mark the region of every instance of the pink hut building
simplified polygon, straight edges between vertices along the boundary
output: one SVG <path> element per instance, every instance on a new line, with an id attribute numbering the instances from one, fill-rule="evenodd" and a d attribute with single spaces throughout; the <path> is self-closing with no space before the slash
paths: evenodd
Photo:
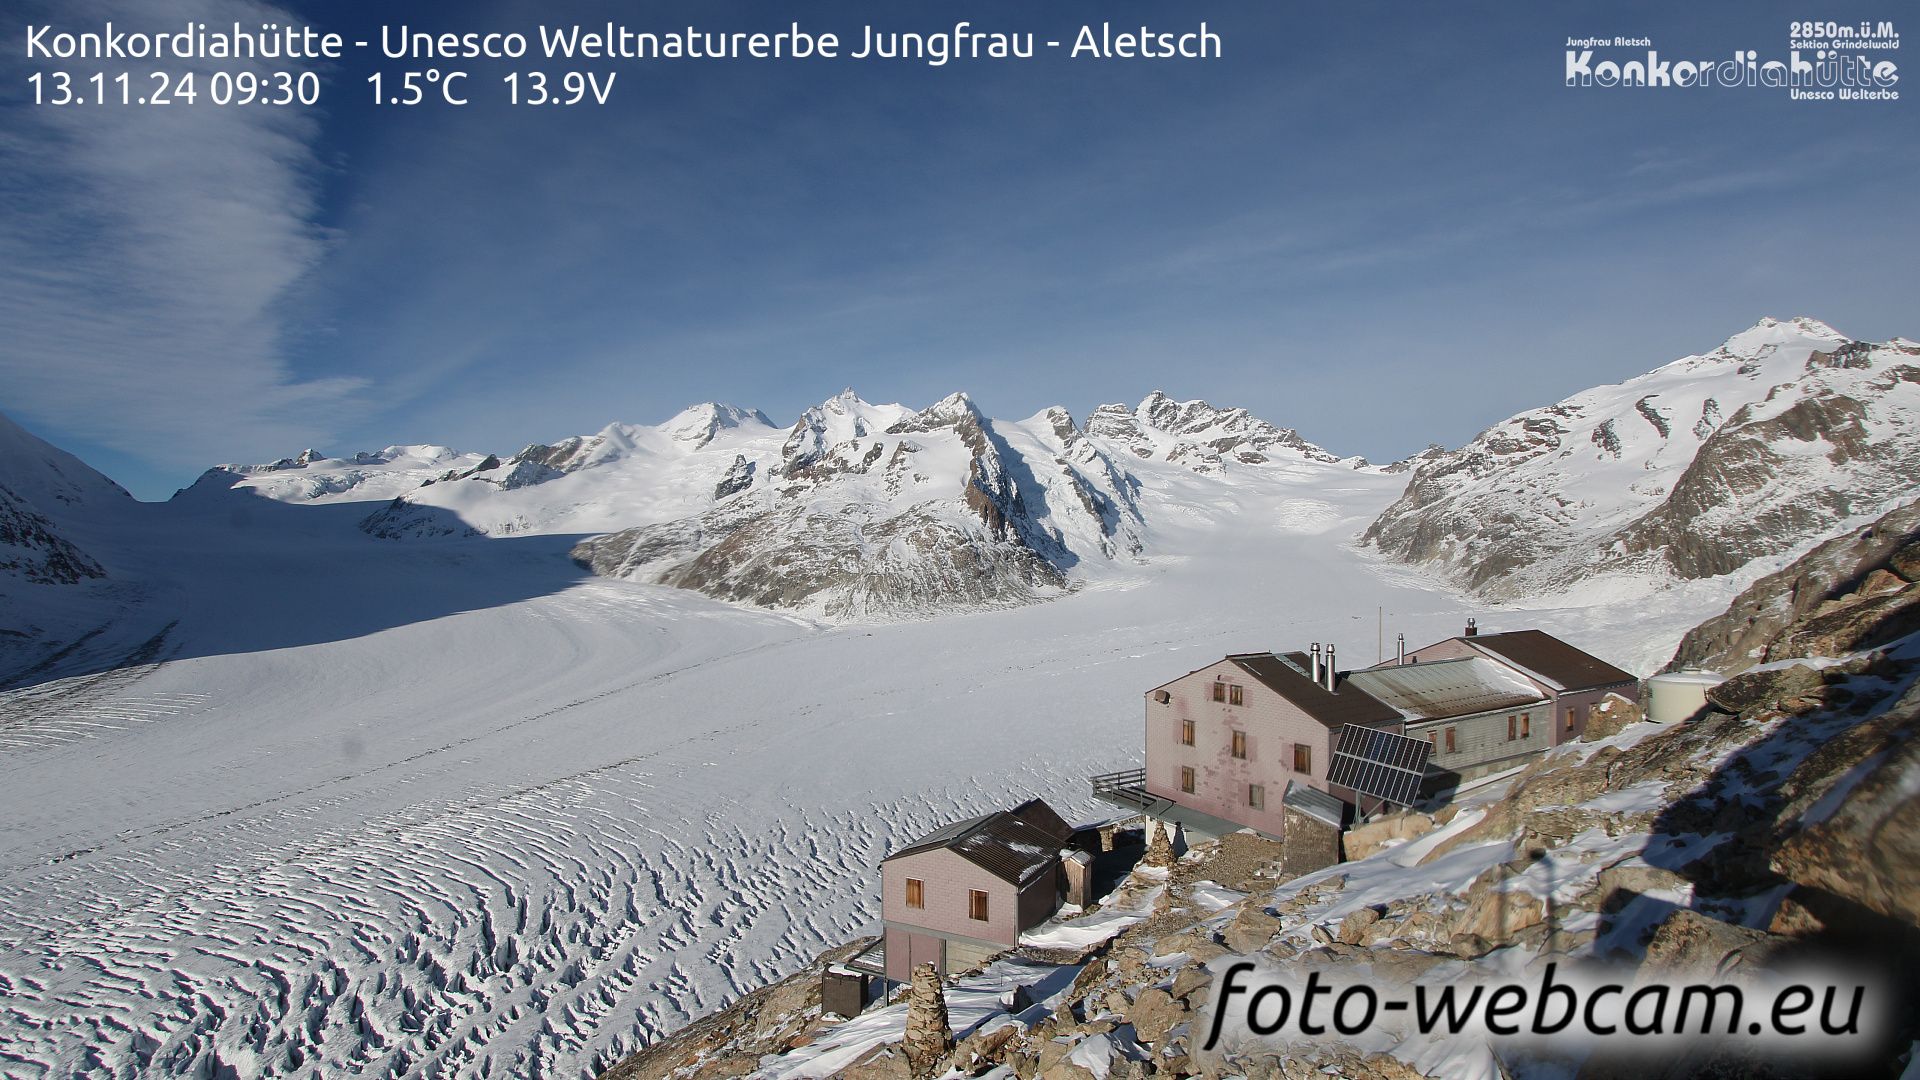
<path id="1" fill-rule="evenodd" d="M 1049 919 L 1060 906 L 1065 886 L 1061 857 L 1072 841 L 1074 830 L 1045 803 L 1036 799 L 1006 811 L 1000 811 L 945 826 L 886 856 L 881 865 L 886 978 L 906 982 L 914 966 L 931 962 L 944 975 L 978 966 L 1017 945 L 1021 932 Z"/>
<path id="2" fill-rule="evenodd" d="M 1352 726 L 1426 740 L 1431 752 L 1422 788 L 1430 792 L 1515 765 L 1582 732 L 1589 711 L 1606 693 L 1631 689 L 1636 677 L 1536 629 L 1481 636 L 1471 621 L 1463 634 L 1363 670 L 1341 671 L 1334 646 L 1313 645 L 1306 651 L 1233 654 L 1150 690 L 1145 695 L 1145 767 L 1093 778 L 1095 794 L 1205 837 L 1248 827 L 1276 839 L 1284 835 L 1284 794 L 1320 791 L 1353 805 L 1356 794 L 1327 780 L 1335 745 L 1343 729 Z"/>

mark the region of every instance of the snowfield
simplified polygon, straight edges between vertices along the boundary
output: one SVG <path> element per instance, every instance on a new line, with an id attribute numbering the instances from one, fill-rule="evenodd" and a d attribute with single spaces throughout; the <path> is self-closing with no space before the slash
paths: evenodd
<path id="1" fill-rule="evenodd" d="M 1665 609 L 1490 612 L 1354 548 L 1351 538 L 1400 492 L 1400 478 L 1318 461 L 1240 469 L 1232 486 L 1176 463 L 1137 461 L 1154 551 L 1051 603 L 908 623 L 833 626 L 726 605 L 685 591 L 588 576 L 564 556 L 574 537 L 555 535 L 407 544 L 372 539 L 355 527 L 367 505 L 183 499 L 144 508 L 141 530 L 105 556 L 118 571 L 167 583 L 164 597 L 126 606 L 110 637 L 143 640 L 149 610 L 177 614 L 162 661 L 0 694 L 0 1068 L 11 1075 L 232 1075 L 581 1076 L 873 925 L 876 861 L 891 847 L 945 821 L 1039 794 L 1072 815 L 1092 809 L 1084 777 L 1138 760 L 1142 690 L 1229 652 L 1333 640 L 1356 661 L 1400 631 L 1417 644 L 1455 632 L 1469 612 L 1488 628 L 1540 624 L 1644 673 L 1717 598 L 1674 590 Z"/>

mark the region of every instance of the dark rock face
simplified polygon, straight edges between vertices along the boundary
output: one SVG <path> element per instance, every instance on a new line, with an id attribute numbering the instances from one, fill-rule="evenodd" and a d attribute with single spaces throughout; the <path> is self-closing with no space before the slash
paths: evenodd
<path id="1" fill-rule="evenodd" d="M 108 575 L 99 563 L 59 533 L 55 524 L 5 485 L 0 483 L 0 575 L 16 576 L 27 582 L 42 584 L 71 584 Z"/>
<path id="2" fill-rule="evenodd" d="M 1667 669 L 1703 668 L 1729 674 L 1772 660 L 1843 653 L 1883 643 L 1912 630 L 1920 601 L 1911 582 L 1920 581 L 1920 501 L 1889 512 L 1869 525 L 1851 531 L 1819 545 L 1786 568 L 1760 579 L 1734 600 L 1727 612 L 1701 624 L 1686 634 Z"/>
<path id="3" fill-rule="evenodd" d="M 1920 492 L 1920 445 L 1912 384 L 1920 380 L 1920 347 L 1904 340 L 1880 344 L 1849 341 L 1809 319 L 1786 325 L 1769 320 L 1704 357 L 1690 357 L 1617 387 L 1599 388 L 1499 424 L 1456 452 L 1426 459 L 1415 470 L 1403 495 L 1368 527 L 1362 541 L 1496 601 L 1552 594 L 1591 577 L 1627 573 L 1650 581 L 1699 579 L 1731 574 L 1760 559 L 1797 551 L 1856 516 Z M 1701 382 L 1713 386 L 1713 396 L 1699 397 Z"/>

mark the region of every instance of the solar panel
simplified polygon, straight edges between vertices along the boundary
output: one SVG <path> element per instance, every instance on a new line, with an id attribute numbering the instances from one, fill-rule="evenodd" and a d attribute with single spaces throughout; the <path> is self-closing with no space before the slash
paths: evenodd
<path id="1" fill-rule="evenodd" d="M 1354 725 L 1343 725 L 1328 771 L 1328 782 L 1402 806 L 1410 806 L 1416 797 L 1432 748 L 1426 741 Z"/>

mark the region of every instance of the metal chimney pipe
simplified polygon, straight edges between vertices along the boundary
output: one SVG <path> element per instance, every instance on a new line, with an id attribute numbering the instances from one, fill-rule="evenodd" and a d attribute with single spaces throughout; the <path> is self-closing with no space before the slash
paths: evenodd
<path id="1" fill-rule="evenodd" d="M 1329 643 L 1325 649 L 1325 657 L 1324 686 L 1329 691 L 1334 691 L 1336 687 L 1337 672 L 1335 660 L 1335 650 L 1333 644 Z"/>
<path id="2" fill-rule="evenodd" d="M 1310 655 L 1310 666 L 1312 679 L 1317 683 L 1322 680 L 1321 663 L 1321 645 L 1317 641 L 1311 644 Z"/>
<path id="3" fill-rule="evenodd" d="M 1403 666 L 1406 664 L 1406 650 L 1404 633 L 1397 634 L 1397 664 Z"/>

